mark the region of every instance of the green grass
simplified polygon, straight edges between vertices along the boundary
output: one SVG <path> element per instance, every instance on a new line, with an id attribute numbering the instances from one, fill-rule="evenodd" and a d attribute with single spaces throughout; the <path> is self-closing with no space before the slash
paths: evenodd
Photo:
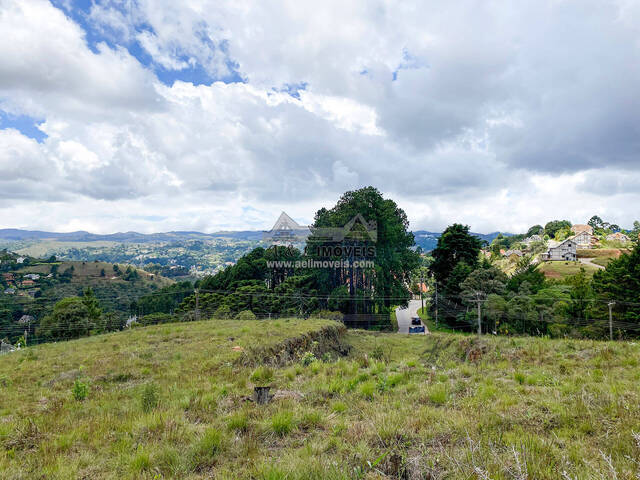
<path id="1" fill-rule="evenodd" d="M 608 266 L 608 264 L 615 258 L 609 257 L 598 257 L 592 259 L 592 263 L 606 267 Z"/>
<path id="2" fill-rule="evenodd" d="M 589 276 L 598 271 L 597 267 L 579 262 L 550 261 L 541 263 L 538 269 L 545 274 L 546 277 L 551 278 L 565 278 L 579 273 L 582 267 Z"/>
<path id="3" fill-rule="evenodd" d="M 419 316 L 430 332 L 440 332 L 455 333 L 455 331 L 447 326 L 440 323 L 436 326 L 434 319 L 430 317 L 428 304 L 423 308 L 419 308 L 417 312 Z"/>
<path id="4" fill-rule="evenodd" d="M 47 344 L 0 357 L 0 479 L 42 478 L 141 479 L 253 478 L 258 479 L 440 478 L 463 479 L 557 479 L 566 470 L 569 479 L 636 478 L 640 448 L 634 434 L 640 431 L 640 344 L 534 338 L 478 337 L 436 332 L 426 337 L 356 331 L 343 332 L 342 341 L 351 345 L 350 355 L 302 365 L 299 356 L 313 348 L 321 332 L 337 332 L 335 324 L 323 320 L 229 321 L 161 325 L 63 343 Z M 276 396 L 268 405 L 258 405 L 248 400 L 255 384 L 268 382 Z M 89 386 L 87 396 L 80 402 L 71 393 L 77 380 Z M 466 360 L 471 350 L 483 352 L 474 363 Z M 295 355 L 282 355 L 284 348 L 295 347 Z M 371 354 L 378 347 L 384 354 L 375 359 Z"/>

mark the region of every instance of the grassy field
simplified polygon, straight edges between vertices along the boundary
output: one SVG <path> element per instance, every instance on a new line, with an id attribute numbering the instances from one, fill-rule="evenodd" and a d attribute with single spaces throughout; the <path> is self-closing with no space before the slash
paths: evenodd
<path id="1" fill-rule="evenodd" d="M 538 268 L 542 272 L 544 273 L 547 278 L 563 278 L 577 274 L 582 267 L 589 276 L 598 271 L 597 267 L 579 262 L 550 261 L 548 262 L 542 262 Z"/>
<path id="2" fill-rule="evenodd" d="M 84 284 L 123 282 L 125 281 L 116 275 L 113 269 L 113 264 L 104 262 L 63 261 L 55 263 L 58 265 L 58 272 L 62 273 L 72 266 L 74 270 L 71 282 L 78 284 Z M 174 281 L 158 275 L 154 275 L 141 269 L 136 268 L 137 273 L 143 281 L 156 283 L 158 287 L 169 285 Z M 51 271 L 52 264 L 48 263 L 42 263 L 40 264 L 30 265 L 17 270 L 17 274 L 35 273 L 45 275 Z M 123 273 L 127 267 L 126 265 L 118 265 Z M 106 274 L 101 276 L 102 269 Z"/>
<path id="3" fill-rule="evenodd" d="M 275 322 L 212 321 L 148 327 L 65 343 L 43 345 L 0 357 L 0 479 L 205 478 L 302 479 L 392 478 L 421 479 L 635 479 L 638 472 L 640 417 L 640 346 L 630 343 L 552 340 L 539 338 L 476 337 L 443 333 L 421 336 L 344 331 L 338 324 L 320 320 Z M 276 397 L 264 407 L 247 400 L 255 385 L 271 385 Z"/>

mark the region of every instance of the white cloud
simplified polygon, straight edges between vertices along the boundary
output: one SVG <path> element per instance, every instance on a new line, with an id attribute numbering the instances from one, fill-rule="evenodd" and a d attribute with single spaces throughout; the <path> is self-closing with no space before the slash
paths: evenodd
<path id="1" fill-rule="evenodd" d="M 595 212 L 625 226 L 637 217 L 640 138 L 637 89 L 640 77 L 637 23 L 628 20 L 639 12 L 631 2 L 612 3 L 522 2 L 517 5 L 437 2 L 432 4 L 405 2 L 392 6 L 385 2 L 261 3 L 188 1 L 94 2 L 86 21 L 109 41 L 90 50 L 84 30 L 47 1 L 0 0 L 0 109 L 45 119 L 39 128 L 49 136 L 40 144 L 13 130 L 0 130 L 0 227 L 27 226 L 57 230 L 85 228 L 93 231 L 249 228 L 266 228 L 281 209 L 308 223 L 318 207 L 331 206 L 343 191 L 373 184 L 405 208 L 414 228 L 439 229 L 455 221 L 469 223 L 475 231 L 517 230 L 558 217 L 583 222 Z M 234 70 L 248 82 L 201 85 L 178 81 L 167 87 L 124 48 L 137 41 L 156 64 L 175 73 L 195 66 L 227 81 Z"/>

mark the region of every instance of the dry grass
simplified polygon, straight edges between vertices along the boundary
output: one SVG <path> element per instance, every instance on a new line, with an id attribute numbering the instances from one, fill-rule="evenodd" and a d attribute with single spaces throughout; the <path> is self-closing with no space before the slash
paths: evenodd
<path id="1" fill-rule="evenodd" d="M 349 331 L 342 340 L 353 346 L 348 357 L 333 356 L 304 365 L 298 361 L 260 366 L 260 352 L 271 353 L 274 345 L 317 348 L 315 341 L 289 341 L 332 326 L 330 321 L 218 321 L 165 325 L 40 347 L 2 357 L 0 373 L 0 478 L 137 478 L 372 479 L 388 478 L 425 479 L 544 479 L 635 478 L 638 473 L 640 414 L 637 407 L 640 401 L 640 348 L 636 344 L 497 337 L 478 338 L 444 333 L 417 337 Z M 261 407 L 247 400 L 254 383 L 270 383 L 277 394 L 272 403 Z M 70 391 L 77 378 L 90 386 L 86 400 L 74 401 Z M 386 354 L 376 360 L 370 353 L 379 346 Z M 144 401 L 153 389 L 154 401 Z M 243 359 L 250 350 L 255 358 Z"/>

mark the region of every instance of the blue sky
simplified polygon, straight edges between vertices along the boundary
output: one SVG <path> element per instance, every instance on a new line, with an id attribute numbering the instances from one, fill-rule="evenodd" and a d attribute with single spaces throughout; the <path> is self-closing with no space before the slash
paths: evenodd
<path id="1" fill-rule="evenodd" d="M 65 231 L 82 229 L 96 232 L 245 229 L 267 229 L 283 209 L 303 225 L 311 222 L 317 209 L 331 206 L 344 191 L 373 184 L 407 211 L 413 229 L 438 230 L 453 222 L 468 223 L 474 231 L 520 231 L 558 217 L 582 224 L 595 213 L 610 222 L 630 227 L 640 204 L 640 107 L 636 89 L 640 81 L 640 6 L 632 2 L 566 2 L 525 0 L 514 6 L 465 0 L 438 4 L 410 0 L 393 5 L 384 0 L 271 2 L 194 0 L 187 3 L 168 0 L 6 0 L 0 4 L 0 226 Z"/>

